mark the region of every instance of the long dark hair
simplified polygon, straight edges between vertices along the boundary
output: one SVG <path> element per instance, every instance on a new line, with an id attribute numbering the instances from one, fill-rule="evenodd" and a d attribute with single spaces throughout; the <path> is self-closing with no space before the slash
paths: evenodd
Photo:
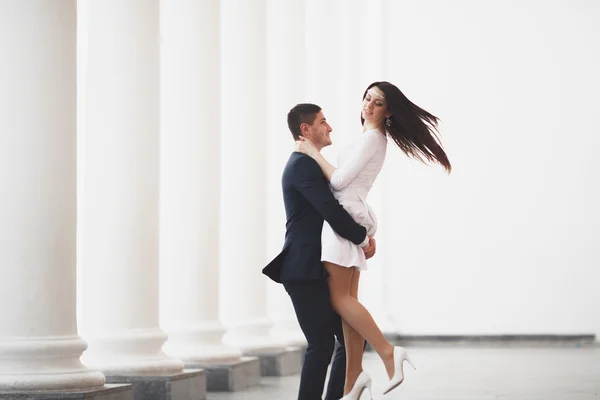
<path id="1" fill-rule="evenodd" d="M 451 165 L 445 152 L 442 148 L 437 127 L 439 118 L 414 104 L 394 85 L 385 81 L 371 83 L 365 91 L 363 101 L 369 89 L 375 86 L 384 93 L 388 109 L 391 113 L 385 127 L 388 134 L 403 152 L 408 156 L 416 159 L 424 163 L 429 162 L 436 162 L 443 166 L 449 174 L 451 170 Z M 361 124 L 365 123 L 361 114 Z"/>

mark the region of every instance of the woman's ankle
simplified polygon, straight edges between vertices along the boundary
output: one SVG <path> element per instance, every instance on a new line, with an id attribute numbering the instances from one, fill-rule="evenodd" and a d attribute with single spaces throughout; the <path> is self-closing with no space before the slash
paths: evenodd
<path id="1" fill-rule="evenodd" d="M 352 388 L 358 377 L 362 372 L 363 370 L 362 368 L 346 372 L 346 382 L 345 387 L 349 389 L 348 390 L 352 389 Z"/>
<path id="2" fill-rule="evenodd" d="M 381 358 L 384 362 L 394 358 L 393 357 L 394 351 L 394 347 L 395 346 L 388 342 L 379 348 L 375 349 L 380 358 Z"/>
<path id="3" fill-rule="evenodd" d="M 383 363 L 389 378 L 391 379 L 395 372 L 394 367 L 394 346 L 391 344 L 388 345 L 390 346 L 386 346 L 382 353 L 378 353 Z"/>

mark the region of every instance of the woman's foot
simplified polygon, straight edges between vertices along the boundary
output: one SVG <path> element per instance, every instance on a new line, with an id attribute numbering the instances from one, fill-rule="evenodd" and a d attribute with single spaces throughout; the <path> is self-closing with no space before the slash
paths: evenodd
<path id="1" fill-rule="evenodd" d="M 362 371 L 355 381 L 350 391 L 346 394 L 339 400 L 359 400 L 364 390 L 368 388 L 370 397 L 372 400 L 371 383 L 371 379 L 368 374 Z"/>
<path id="2" fill-rule="evenodd" d="M 350 393 L 354 386 L 358 378 L 363 372 L 362 367 L 360 370 L 354 371 L 346 371 L 345 383 L 344 390 L 344 395 Z"/>
<path id="3" fill-rule="evenodd" d="M 393 372 L 391 377 L 388 369 L 388 376 L 390 376 L 390 380 L 388 386 L 384 391 L 383 394 L 387 394 L 392 390 L 397 387 L 402 383 L 404 379 L 403 366 L 403 362 L 406 361 L 415 369 L 416 369 L 412 363 L 405 349 L 399 346 L 395 346 L 393 349 Z"/>
<path id="4" fill-rule="evenodd" d="M 385 350 L 386 351 L 382 354 L 380 356 L 384 364 L 388 377 L 388 379 L 391 379 L 394 375 L 395 371 L 394 360 L 394 346 L 390 344 L 389 344 Z"/>

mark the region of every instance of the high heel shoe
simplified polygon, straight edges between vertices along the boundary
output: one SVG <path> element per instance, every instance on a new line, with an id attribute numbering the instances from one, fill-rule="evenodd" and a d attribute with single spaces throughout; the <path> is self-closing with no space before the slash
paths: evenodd
<path id="1" fill-rule="evenodd" d="M 412 363 L 405 349 L 399 346 L 395 346 L 393 352 L 395 372 L 392 378 L 389 382 L 387 389 L 383 393 L 384 395 L 388 393 L 394 389 L 402 383 L 404 379 L 403 367 L 403 363 L 405 360 L 416 370 L 415 366 Z"/>
<path id="2" fill-rule="evenodd" d="M 369 376 L 366 372 L 362 371 L 355 382 L 351 390 L 347 395 L 343 396 L 340 400 L 359 400 L 365 388 L 369 389 L 369 398 L 372 399 L 372 395 L 371 384 L 372 382 Z"/>

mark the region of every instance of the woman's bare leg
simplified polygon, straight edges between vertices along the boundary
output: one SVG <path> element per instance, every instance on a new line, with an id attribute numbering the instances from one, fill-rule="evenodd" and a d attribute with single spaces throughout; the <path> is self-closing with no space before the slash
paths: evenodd
<path id="1" fill-rule="evenodd" d="M 350 289 L 354 268 L 349 268 L 326 262 L 323 263 L 330 276 L 328 280 L 332 307 L 341 317 L 345 322 L 353 328 L 364 338 L 368 341 L 383 361 L 385 367 L 389 378 L 391 379 L 394 373 L 394 363 L 393 356 L 394 346 L 386 339 L 368 311 L 357 299 L 350 296 Z"/>
<path id="2" fill-rule="evenodd" d="M 344 391 L 344 395 L 348 394 L 353 387 L 358 377 L 363 370 L 362 365 L 365 338 L 342 319 L 342 325 L 345 339 L 346 357 L 346 377 Z M 360 271 L 352 267 L 353 272 L 350 284 L 350 296 L 353 298 L 358 299 L 358 291 L 360 275 Z"/>

